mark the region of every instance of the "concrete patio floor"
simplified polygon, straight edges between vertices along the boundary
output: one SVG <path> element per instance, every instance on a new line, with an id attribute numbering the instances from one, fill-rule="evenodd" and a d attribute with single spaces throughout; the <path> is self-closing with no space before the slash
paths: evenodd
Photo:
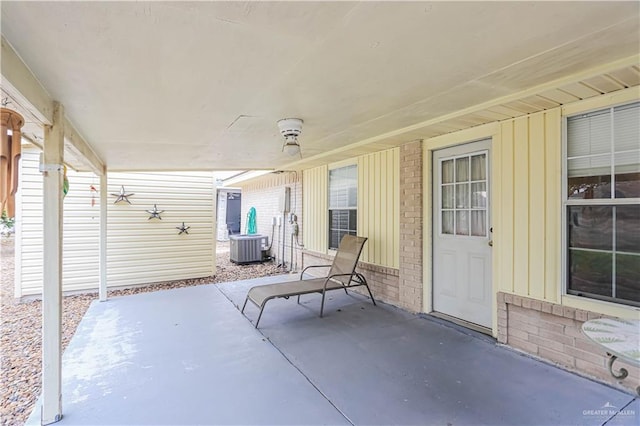
<path id="1" fill-rule="evenodd" d="M 259 310 L 249 303 L 245 317 L 238 312 L 251 285 L 295 278 L 289 275 L 125 296 L 91 304 L 63 358 L 63 418 L 59 425 L 135 425 L 239 424 L 246 425 L 314 424 L 527 425 L 639 425 L 640 403 L 636 397 L 536 360 L 495 343 L 490 338 L 431 317 L 417 316 L 385 304 L 374 305 L 365 297 L 335 291 L 328 299 L 324 318 L 318 318 L 319 295 L 305 296 L 299 306 L 293 299 L 272 301 L 265 311 L 258 331 L 250 321 L 256 318 Z M 39 424 L 39 408 L 35 409 L 27 424 Z"/>

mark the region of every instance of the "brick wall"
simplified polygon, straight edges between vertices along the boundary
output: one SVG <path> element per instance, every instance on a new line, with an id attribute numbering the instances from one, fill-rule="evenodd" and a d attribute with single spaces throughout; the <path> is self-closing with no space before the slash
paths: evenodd
<path id="1" fill-rule="evenodd" d="M 590 341 L 581 331 L 582 324 L 587 320 L 605 317 L 600 314 L 506 293 L 498 293 L 498 341 L 533 355 L 560 365 L 565 368 L 630 391 L 635 392 L 635 388 L 640 385 L 640 369 L 618 360 L 614 365 L 614 370 L 623 367 L 629 371 L 629 377 L 620 381 L 612 377 L 607 368 L 608 358 L 605 354 L 605 350 Z"/>
<path id="2" fill-rule="evenodd" d="M 423 267 L 423 170 L 422 141 L 416 141 L 400 146 L 400 238 L 399 245 L 400 249 L 399 266 L 398 305 L 411 312 L 423 312 L 423 279 L 422 275 Z"/>
<path id="3" fill-rule="evenodd" d="M 255 207 L 256 213 L 257 233 L 267 235 L 272 242 L 271 255 L 275 258 L 277 263 L 284 261 L 288 270 L 300 270 L 302 263 L 302 247 L 297 244 L 294 236 L 293 241 L 293 265 L 291 265 L 292 230 L 294 225 L 288 223 L 280 210 L 280 197 L 286 187 L 291 188 L 291 212 L 296 214 L 299 233 L 298 242 L 303 242 L 302 175 L 301 171 L 283 172 L 279 174 L 270 174 L 253 180 L 241 185 L 242 195 L 241 208 L 242 212 L 241 233 L 245 233 L 247 214 L 251 207 Z M 271 225 L 273 217 L 279 217 L 282 223 L 280 227 Z M 285 244 L 284 260 L 282 254 L 282 240 Z"/>

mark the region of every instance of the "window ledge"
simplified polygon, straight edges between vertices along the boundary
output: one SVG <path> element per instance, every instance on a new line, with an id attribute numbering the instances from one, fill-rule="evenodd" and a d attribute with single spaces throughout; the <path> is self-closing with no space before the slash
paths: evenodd
<path id="1" fill-rule="evenodd" d="M 603 314 L 609 316 L 627 319 L 636 319 L 640 320 L 640 307 L 631 306 L 605 301 L 572 295 L 562 295 L 561 301 L 562 305 L 575 308 Z"/>

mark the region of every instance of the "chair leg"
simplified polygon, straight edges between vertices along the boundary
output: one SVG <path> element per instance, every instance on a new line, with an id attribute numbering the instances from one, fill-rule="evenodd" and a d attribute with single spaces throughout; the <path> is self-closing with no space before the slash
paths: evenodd
<path id="1" fill-rule="evenodd" d="M 366 287 L 369 293 L 369 294 L 374 306 L 377 306 L 376 302 L 368 285 L 369 284 L 365 284 Z"/>
<path id="2" fill-rule="evenodd" d="M 297 303 L 300 304 L 300 296 L 302 295 L 298 295 L 297 298 Z"/>
<path id="3" fill-rule="evenodd" d="M 244 304 L 241 310 L 241 313 L 244 313 L 244 310 L 246 306 L 249 299 L 249 298 L 248 294 L 245 300 Z"/>
<path id="4" fill-rule="evenodd" d="M 326 291 L 323 291 L 322 294 L 321 308 L 320 312 L 320 316 L 321 318 L 323 317 L 323 313 L 325 298 Z"/>
<path id="5" fill-rule="evenodd" d="M 259 315 L 256 321 L 255 328 L 257 329 L 265 306 L 266 305 L 266 301 L 262 304 Z"/>

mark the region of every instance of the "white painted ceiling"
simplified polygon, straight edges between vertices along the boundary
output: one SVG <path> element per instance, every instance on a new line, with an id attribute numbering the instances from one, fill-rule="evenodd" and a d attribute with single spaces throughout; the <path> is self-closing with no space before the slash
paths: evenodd
<path id="1" fill-rule="evenodd" d="M 305 121 L 300 141 L 304 158 L 317 158 L 328 152 L 589 69 L 639 53 L 640 3 L 636 2 L 146 2 L 1 2 L 1 32 L 50 94 L 64 105 L 66 115 L 111 170 L 224 170 L 282 168 L 292 164 L 293 159 L 282 152 L 276 121 L 286 117 L 299 117 Z"/>

